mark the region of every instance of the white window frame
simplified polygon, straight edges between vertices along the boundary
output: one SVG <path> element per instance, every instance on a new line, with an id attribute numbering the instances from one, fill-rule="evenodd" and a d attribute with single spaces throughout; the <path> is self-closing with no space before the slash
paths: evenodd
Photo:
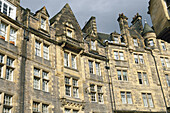
<path id="1" fill-rule="evenodd" d="M 138 39 L 137 38 L 133 38 L 134 46 L 138 47 L 139 46 L 138 41 Z"/>
<path id="2" fill-rule="evenodd" d="M 37 56 L 41 57 L 41 42 L 40 42 L 36 40 L 35 41 L 35 56 Z"/>
<path id="3" fill-rule="evenodd" d="M 41 18 L 41 29 L 46 30 L 46 19 L 42 17 Z"/>
<path id="4" fill-rule="evenodd" d="M 166 49 L 165 42 L 161 42 L 162 50 L 166 51 Z"/>
<path id="5" fill-rule="evenodd" d="M 8 16 L 15 20 L 16 18 L 16 9 L 18 8 L 6 0 L 0 0 L 2 3 L 0 9 L 1 12 L 5 14 L 4 11 L 4 4 L 6 4 L 7 5 L 6 14 Z"/>
<path id="6" fill-rule="evenodd" d="M 96 45 L 95 41 L 91 40 L 91 49 L 96 51 Z"/>
<path id="7" fill-rule="evenodd" d="M 43 44 L 43 55 L 44 59 L 49 60 L 49 46 L 45 44 Z"/>
<path id="8" fill-rule="evenodd" d="M 64 66 L 69 67 L 70 63 L 69 65 L 69 53 L 65 52 L 64 53 Z"/>
<path id="9" fill-rule="evenodd" d="M 71 59 L 72 63 L 71 61 L 72 65 L 72 68 L 77 69 L 77 68 L 76 55 L 71 54 Z"/>
<path id="10" fill-rule="evenodd" d="M 10 27 L 10 36 L 9 41 L 15 42 L 14 43 L 15 46 L 16 44 L 16 40 L 17 36 L 16 38 L 17 32 L 17 30 L 12 27 Z"/>

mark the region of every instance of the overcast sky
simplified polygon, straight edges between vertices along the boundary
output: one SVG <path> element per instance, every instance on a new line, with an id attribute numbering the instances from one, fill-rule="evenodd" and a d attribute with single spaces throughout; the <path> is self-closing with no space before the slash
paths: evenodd
<path id="1" fill-rule="evenodd" d="M 21 6 L 25 8 L 28 8 L 34 13 L 38 10 L 44 6 L 46 7 L 49 14 L 50 14 L 50 18 L 51 18 L 61 10 L 66 3 L 70 3 L 69 4 L 74 14 L 78 21 L 81 28 L 85 25 L 85 22 L 87 22 L 91 16 L 95 16 L 96 17 L 97 25 L 98 32 L 109 33 L 114 32 L 115 30 L 118 32 L 120 32 L 119 25 L 117 21 L 118 16 L 120 13 L 124 13 L 128 18 L 129 24 L 130 26 L 131 24 L 132 19 L 137 12 L 143 17 L 143 22 L 144 24 L 144 19 L 146 19 L 149 25 L 152 26 L 150 17 L 147 13 L 148 10 L 149 0 L 21 0 Z"/>

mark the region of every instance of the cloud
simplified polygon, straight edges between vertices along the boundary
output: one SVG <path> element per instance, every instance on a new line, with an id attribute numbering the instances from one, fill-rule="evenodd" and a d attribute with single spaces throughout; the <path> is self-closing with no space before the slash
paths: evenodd
<path id="1" fill-rule="evenodd" d="M 97 23 L 98 31 L 108 33 L 110 33 L 116 30 L 117 31 L 119 31 L 119 25 L 117 21 L 117 20 L 119 13 L 124 13 L 129 19 L 128 21 L 130 26 L 130 23 L 132 19 L 137 12 L 141 15 L 142 15 L 143 19 L 146 19 L 151 26 L 151 21 L 150 17 L 147 13 L 148 9 L 148 4 L 149 0 L 22 0 L 20 5 L 26 8 L 30 8 L 32 12 L 34 12 L 44 6 L 46 6 L 49 13 L 51 17 L 58 13 L 65 4 L 68 3 L 72 9 L 82 29 L 85 23 L 91 16 L 95 16 L 97 21 Z"/>

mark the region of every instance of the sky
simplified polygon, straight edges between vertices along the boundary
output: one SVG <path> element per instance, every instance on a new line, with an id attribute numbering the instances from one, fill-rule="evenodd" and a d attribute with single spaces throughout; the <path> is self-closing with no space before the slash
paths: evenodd
<path id="1" fill-rule="evenodd" d="M 107 33 L 111 34 L 109 33 L 116 31 L 120 33 L 119 25 L 117 19 L 120 13 L 124 13 L 128 18 L 129 26 L 131 25 L 132 18 L 138 13 L 142 16 L 143 24 L 145 18 L 146 20 L 151 27 L 152 25 L 152 21 L 151 23 L 150 15 L 146 13 L 148 12 L 149 0 L 20 0 L 21 2 L 21 6 L 25 8 L 28 8 L 34 13 L 38 10 L 44 6 L 46 7 L 49 14 L 51 18 L 59 12 L 64 6 L 67 2 L 69 4 L 81 28 L 83 28 L 83 27 L 88 20 L 89 20 L 91 16 L 95 16 L 96 17 L 97 27 L 98 32 Z"/>

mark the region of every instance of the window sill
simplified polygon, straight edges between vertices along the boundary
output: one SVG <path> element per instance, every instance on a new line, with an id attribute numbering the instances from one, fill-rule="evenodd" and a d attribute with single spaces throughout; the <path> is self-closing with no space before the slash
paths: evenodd
<path id="1" fill-rule="evenodd" d="M 66 66 L 63 67 L 69 69 L 79 72 L 78 71 L 78 69 L 76 69 Z"/>
<path id="2" fill-rule="evenodd" d="M 39 89 L 32 88 L 36 91 L 40 91 L 46 93 L 51 93 L 48 91 L 46 91 Z"/>
<path id="3" fill-rule="evenodd" d="M 113 59 L 116 61 L 127 62 L 127 60 L 125 60 Z"/>
<path id="4" fill-rule="evenodd" d="M 47 30 L 40 27 L 39 30 L 44 32 L 47 33 L 49 32 Z"/>

